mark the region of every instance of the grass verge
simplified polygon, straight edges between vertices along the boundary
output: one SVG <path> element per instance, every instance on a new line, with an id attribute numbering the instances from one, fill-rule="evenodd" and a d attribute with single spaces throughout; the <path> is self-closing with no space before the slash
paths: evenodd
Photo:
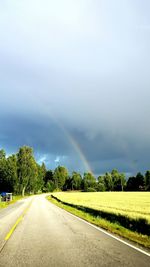
<path id="1" fill-rule="evenodd" d="M 24 197 L 20 196 L 22 195 L 16 195 L 18 196 L 13 196 L 13 200 L 8 202 L 0 202 L 0 210 L 3 208 L 5 208 L 9 206 L 11 204 L 13 204 Z"/>
<path id="2" fill-rule="evenodd" d="M 71 207 L 60 202 L 50 196 L 48 196 L 47 199 L 59 207 L 64 209 L 77 216 L 89 222 L 106 230 L 107 230 L 112 233 L 116 234 L 129 240 L 132 241 L 136 242 L 138 244 L 143 246 L 147 248 L 150 248 L 150 236 L 137 233 L 138 232 L 134 232 L 124 227 L 117 223 L 111 222 L 98 216 L 91 215 L 90 213 L 80 210 L 76 209 L 75 207 Z"/>

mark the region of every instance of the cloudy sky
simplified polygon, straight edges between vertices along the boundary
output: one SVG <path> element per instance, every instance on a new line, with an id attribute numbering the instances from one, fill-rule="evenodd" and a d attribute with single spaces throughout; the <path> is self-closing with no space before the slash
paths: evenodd
<path id="1" fill-rule="evenodd" d="M 31 145 L 34 149 L 36 159 L 40 162 L 44 161 L 48 168 L 54 169 L 57 165 L 65 165 L 70 171 L 75 170 L 83 172 L 91 169 L 95 175 L 101 174 L 114 168 L 129 174 L 134 174 L 138 171 L 144 171 L 150 168 L 150 56 L 150 0 L 144 0 L 39 0 L 1 0 L 0 5 L 0 147 L 5 149 L 8 154 L 16 152 L 21 145 Z"/>

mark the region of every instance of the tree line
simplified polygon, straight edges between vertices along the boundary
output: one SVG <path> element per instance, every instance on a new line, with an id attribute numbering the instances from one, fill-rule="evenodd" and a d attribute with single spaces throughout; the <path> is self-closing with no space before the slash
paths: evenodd
<path id="1" fill-rule="evenodd" d="M 80 190 L 88 192 L 105 191 L 150 191 L 150 169 L 144 175 L 139 172 L 136 176 L 131 176 L 127 180 L 124 173 L 120 173 L 115 169 L 111 172 L 107 172 L 96 179 L 92 173 L 88 172 L 81 176 L 80 172 L 73 172 L 70 176 L 68 171 L 64 166 L 60 166 L 56 167 L 53 171 L 47 169 L 44 163 L 40 164 L 37 163 L 34 157 L 32 148 L 27 146 L 22 146 L 16 154 L 6 157 L 6 154 L 4 150 L 0 150 L 0 192 L 12 192 L 15 194 L 22 194 L 24 197 L 24 194 L 46 192 L 51 192 L 55 190 L 61 190 L 65 191 L 70 190 Z"/>

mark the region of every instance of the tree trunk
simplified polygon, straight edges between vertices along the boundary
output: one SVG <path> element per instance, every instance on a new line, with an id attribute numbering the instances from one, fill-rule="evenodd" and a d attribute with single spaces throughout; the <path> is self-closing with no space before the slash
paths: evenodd
<path id="1" fill-rule="evenodd" d="M 22 190 L 22 197 L 24 197 L 25 189 L 27 187 L 24 186 Z"/>
<path id="2" fill-rule="evenodd" d="M 121 189 L 123 192 L 123 185 L 121 183 Z"/>

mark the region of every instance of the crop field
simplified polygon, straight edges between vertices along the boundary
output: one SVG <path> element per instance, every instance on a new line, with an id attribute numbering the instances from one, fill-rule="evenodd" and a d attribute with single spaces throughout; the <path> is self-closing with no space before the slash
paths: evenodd
<path id="1" fill-rule="evenodd" d="M 150 192 L 95 192 L 97 193 L 89 192 L 75 192 L 71 193 L 69 192 L 63 193 L 65 192 L 61 192 L 57 193 L 52 194 L 55 196 L 59 199 L 65 202 L 73 204 L 91 208 L 96 210 L 108 212 L 112 214 L 123 215 L 133 219 L 137 219 L 141 218 L 146 219 L 150 224 Z"/>
<path id="2" fill-rule="evenodd" d="M 47 198 L 51 201 L 56 205 L 92 223 L 105 229 L 118 235 L 126 238 L 150 249 L 150 192 L 85 192 L 56 192 L 58 193 L 53 193 Z"/>

